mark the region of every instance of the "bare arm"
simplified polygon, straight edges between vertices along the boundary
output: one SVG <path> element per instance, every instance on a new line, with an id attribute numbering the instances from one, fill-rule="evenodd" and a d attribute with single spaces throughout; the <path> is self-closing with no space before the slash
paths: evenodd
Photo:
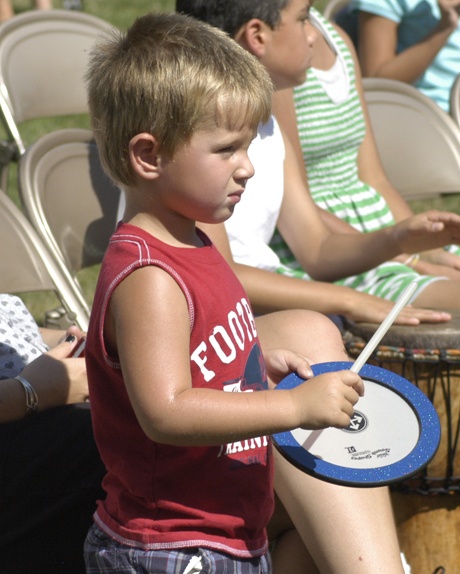
<path id="1" fill-rule="evenodd" d="M 293 90 L 289 88 L 290 89 L 278 90 L 274 93 L 272 101 L 272 110 L 280 126 L 284 132 L 285 138 L 289 140 L 299 162 L 299 166 L 304 166 L 302 151 L 298 135 L 296 115 L 293 98 Z M 337 233 L 359 233 L 354 228 L 344 221 L 327 211 L 316 206 L 320 217 L 322 221 L 330 231 Z M 308 180 L 305 168 L 300 172 L 305 174 L 304 184 L 308 190 Z"/>
<path id="2" fill-rule="evenodd" d="M 110 347 L 118 352 L 128 395 L 140 424 L 148 437 L 158 442 L 177 445 L 215 445 L 306 425 L 311 427 L 347 424 L 352 411 L 352 406 L 362 392 L 362 384 L 359 377 L 351 377 L 345 372 L 329 379 L 316 377 L 291 392 L 270 390 L 251 393 L 228 393 L 212 389 L 192 387 L 190 367 L 190 327 L 188 310 L 184 295 L 170 275 L 158 268 L 148 267 L 134 272 L 119 285 L 112 296 L 106 335 Z M 288 354 L 286 369 L 298 368 L 302 362 Z M 321 404 L 321 400 L 329 404 L 329 413 Z M 280 361 L 275 361 L 277 373 L 279 377 Z M 130 303 L 134 298 L 138 304 L 134 306 Z M 303 359 L 306 369 L 309 364 Z"/>
<path id="3" fill-rule="evenodd" d="M 413 215 L 411 208 L 387 178 L 382 166 L 376 146 L 371 127 L 366 104 L 364 99 L 359 66 L 352 43 L 346 34 L 340 29 L 336 27 L 349 48 L 354 59 L 357 79 L 357 88 L 360 95 L 366 122 L 366 136 L 359 150 L 358 167 L 361 179 L 379 191 L 387 202 L 397 222 L 402 222 Z M 282 129 L 286 140 L 291 146 L 292 153 L 297 157 L 300 169 L 304 170 L 305 180 L 304 185 L 306 189 L 304 193 L 309 195 L 300 143 L 298 135 L 295 109 L 291 90 L 285 90 L 274 93 L 274 111 Z M 458 265 L 457 258 L 451 254 L 446 261 L 446 255 L 440 248 L 437 252 L 427 253 L 431 260 L 431 264 L 423 266 L 423 273 L 429 271 L 434 275 L 448 275 L 456 279 L 458 273 L 455 269 Z M 291 171 L 285 176 L 289 182 L 289 188 L 286 192 L 285 198 L 294 197 L 294 204 L 298 207 L 291 207 L 288 211 L 288 218 L 292 219 L 292 210 L 297 211 L 302 208 L 302 201 L 299 194 L 295 200 L 296 181 L 298 189 L 303 185 L 295 172 L 295 167 L 287 168 Z M 319 210 L 322 219 L 330 233 L 335 234 L 339 233 L 350 234 L 352 229 L 346 222 L 341 222 L 332 214 L 326 215 Z M 296 252 L 293 248 L 297 240 L 295 226 L 287 224 L 287 233 L 291 233 L 291 238 L 288 243 L 304 267 L 311 272 L 308 261 L 301 259 L 303 247 L 298 247 Z M 404 263 L 408 256 L 403 249 L 398 249 L 393 255 L 389 251 L 387 259 L 395 258 Z M 351 265 L 345 273 L 349 275 L 357 272 L 356 267 L 352 271 L 354 263 L 342 260 L 345 265 Z M 332 278 L 320 272 L 317 278 L 329 280 Z M 342 237 L 345 245 L 350 245 L 348 237 Z M 370 264 L 371 268 L 379 263 L 375 258 Z M 423 245 L 419 244 L 416 251 L 423 251 Z M 338 271 L 340 267 L 334 264 L 333 268 Z M 360 253 L 369 248 L 361 248 Z M 313 236 L 309 232 L 309 240 Z M 282 229 L 282 222 L 278 226 Z M 450 269 L 445 266 L 449 264 Z"/>
<path id="4" fill-rule="evenodd" d="M 255 312 L 259 314 L 288 309 L 310 309 L 326 314 L 339 314 L 356 321 L 381 323 L 393 307 L 393 303 L 377 297 L 359 292 L 352 289 L 329 283 L 313 281 L 306 281 L 274 273 L 270 271 L 236 263 L 232 258 L 230 246 L 224 224 L 208 225 L 200 223 L 199 227 L 206 232 L 232 267 L 245 288 Z M 406 307 L 396 319 L 396 324 L 405 325 L 415 325 L 421 322 L 436 322 L 448 320 L 450 315 L 436 311 Z"/>
<path id="5" fill-rule="evenodd" d="M 78 337 L 72 342 L 62 342 L 49 352 L 44 354 L 27 365 L 20 374 L 31 384 L 38 398 L 38 406 L 39 412 L 57 406 L 85 401 L 88 396 L 88 390 L 85 360 L 81 358 L 67 358 L 73 349 L 78 343 Z M 0 423 L 8 422 L 21 419 L 26 416 L 26 395 L 21 383 L 15 379 L 0 380 Z"/>
<path id="6" fill-rule="evenodd" d="M 397 222 L 413 215 L 411 208 L 387 178 L 382 166 L 372 131 L 362 88 L 361 77 L 355 51 L 352 43 L 347 34 L 340 28 L 336 26 L 338 33 L 342 35 L 354 58 L 357 78 L 357 87 L 360 95 L 366 122 L 366 135 L 360 148 L 358 159 L 358 167 L 361 179 L 379 191 L 387 202 Z M 273 97 L 273 106 L 274 114 L 297 156 L 300 164 L 307 171 L 303 162 L 303 156 L 298 135 L 297 122 L 292 89 L 276 91 Z M 359 233 L 357 230 L 344 221 L 327 211 L 317 207 L 321 218 L 329 230 L 334 233 Z M 307 172 L 305 183 L 308 188 Z"/>
<path id="7" fill-rule="evenodd" d="M 397 54 L 397 35 L 398 23 L 377 15 L 365 12 L 360 12 L 358 20 L 359 55 L 362 69 L 364 76 L 391 78 L 409 83 L 413 83 L 430 65 L 456 27 L 458 19 L 458 0 L 446 0 L 438 2 L 441 8 L 442 17 L 438 25 L 420 42 Z"/>
<path id="8" fill-rule="evenodd" d="M 401 220 L 413 214 L 408 205 L 390 183 L 383 170 L 375 144 L 363 98 L 361 85 L 359 81 L 359 87 L 367 123 L 366 137 L 360 150 L 360 167 L 365 167 L 364 180 L 378 189 L 383 188 L 385 195 L 385 199 L 389 202 L 390 208 L 397 208 Z M 305 191 L 301 190 L 300 193 L 304 193 L 311 197 L 308 190 L 308 180 L 298 133 L 296 116 L 292 89 L 275 92 L 273 99 L 273 110 L 283 132 L 285 140 L 292 150 L 292 155 L 296 157 L 299 167 L 305 177 L 302 185 L 300 173 L 299 175 L 295 167 L 287 167 L 290 187 L 297 182 L 297 187 L 305 186 Z M 320 209 L 316 206 L 322 220 L 331 233 L 358 233 L 355 229 L 332 214 Z M 352 44 L 347 35 L 336 26 L 354 55 L 355 54 Z M 321 276 L 322 280 L 329 278 Z M 299 199 L 299 203 L 303 202 Z"/>
<path id="9" fill-rule="evenodd" d="M 350 51 L 353 57 L 356 79 L 356 85 L 360 98 L 366 126 L 366 135 L 359 149 L 358 158 L 358 168 L 360 179 L 368 184 L 375 189 L 383 196 L 393 215 L 395 221 L 401 221 L 413 215 L 413 211 L 407 202 L 391 183 L 388 178 L 381 163 L 380 156 L 377 148 L 363 91 L 361 71 L 354 46 L 347 34 L 338 27 L 335 28 L 342 37 Z"/>
<path id="10" fill-rule="evenodd" d="M 52 348 L 59 344 L 64 338 L 66 334 L 66 331 L 60 329 L 56 329 L 48 328 L 41 327 L 39 330 L 45 344 L 50 348 Z"/>
<path id="11" fill-rule="evenodd" d="M 366 271 L 403 253 L 415 253 L 460 241 L 460 215 L 432 210 L 371 233 L 331 233 L 322 221 L 304 182 L 304 176 L 299 171 L 304 171 L 286 139 L 285 178 L 285 191 L 277 225 L 280 232 L 303 269 L 317 280 L 331 281 Z"/>
<path id="12" fill-rule="evenodd" d="M 394 187 L 388 179 L 384 171 L 376 145 L 364 96 L 360 67 L 353 44 L 345 32 L 336 27 L 352 54 L 355 62 L 356 84 L 361 100 L 362 107 L 366 123 L 366 135 L 360 147 L 358 157 L 358 167 L 360 179 L 378 191 L 386 201 L 396 222 L 401 221 L 415 214 L 410 206 L 403 197 Z M 446 276 L 458 281 L 460 277 L 460 257 L 448 253 L 442 249 L 437 249 L 421 253 L 421 259 L 414 268 L 421 274 L 437 276 Z M 407 254 L 402 254 L 396 258 L 403 263 L 407 258 Z"/>

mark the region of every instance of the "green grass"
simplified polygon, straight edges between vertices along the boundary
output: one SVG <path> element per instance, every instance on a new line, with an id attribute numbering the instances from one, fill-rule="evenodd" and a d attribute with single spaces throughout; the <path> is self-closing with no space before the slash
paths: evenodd
<path id="1" fill-rule="evenodd" d="M 120 29 L 125 29 L 138 17 L 150 11 L 174 11 L 175 0 L 83 0 L 84 11 L 104 19 Z M 78 127 L 89 128 L 89 122 L 87 116 L 55 118 L 27 122 L 21 125 L 21 133 L 26 143 L 29 144 L 36 140 L 42 135 L 50 131 L 70 127 Z M 59 304 L 53 294 L 44 293 L 23 294 L 23 298 L 38 322 L 42 323 L 45 311 Z M 447 198 L 413 203 L 412 207 L 417 212 L 433 207 L 460 212 L 460 196 L 451 196 Z M 87 297 L 91 302 L 98 271 L 98 267 L 83 271 L 79 276 L 80 281 Z M 8 192 L 18 203 L 16 167 L 13 165 L 10 171 Z M 32 0 L 14 0 L 14 6 L 17 13 L 31 9 Z M 317 9 L 322 10 L 328 0 L 317 0 L 314 5 Z M 63 0 L 54 0 L 54 8 L 63 8 Z M 3 137 L 0 126 L 0 138 Z"/>

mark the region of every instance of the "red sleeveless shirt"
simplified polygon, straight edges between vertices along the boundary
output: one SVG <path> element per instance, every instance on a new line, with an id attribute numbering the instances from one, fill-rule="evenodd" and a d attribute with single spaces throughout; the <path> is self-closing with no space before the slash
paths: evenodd
<path id="1" fill-rule="evenodd" d="M 255 391 L 267 388 L 265 367 L 258 340 L 253 315 L 243 288 L 223 258 L 205 235 L 199 232 L 206 245 L 193 249 L 177 248 L 164 243 L 137 227 L 123 223 L 112 237 L 103 262 L 95 296 L 87 341 L 86 356 L 95 437 L 107 471 L 103 484 L 108 497 L 99 503 L 94 519 L 106 533 L 123 544 L 149 549 L 207 547 L 241 557 L 258 556 L 267 551 L 266 525 L 273 510 L 273 473 L 269 439 L 264 437 L 213 447 L 179 447 L 155 443 L 144 434 L 136 418 L 127 395 L 117 357 L 109 357 L 104 346 L 103 330 L 107 305 L 116 286 L 134 270 L 147 265 L 159 266 L 170 273 L 182 290 L 188 303 L 190 322 L 190 362 L 193 386 L 236 392 Z"/>

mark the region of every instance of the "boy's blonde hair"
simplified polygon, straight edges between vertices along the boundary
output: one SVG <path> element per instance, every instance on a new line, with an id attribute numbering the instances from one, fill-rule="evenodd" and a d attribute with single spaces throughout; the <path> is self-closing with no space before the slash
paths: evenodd
<path id="1" fill-rule="evenodd" d="M 129 142 L 135 135 L 146 132 L 155 136 L 160 145 L 161 152 L 171 157 L 180 146 L 188 142 L 195 131 L 216 126 L 238 129 L 246 124 L 255 129 L 260 122 L 267 120 L 271 112 L 272 83 L 264 67 L 250 54 L 221 31 L 193 18 L 177 14 L 148 14 L 136 20 L 127 33 L 115 32 L 93 49 L 87 74 L 88 96 L 91 120 L 102 163 L 109 176 L 119 185 L 129 188 L 135 183 L 128 155 Z"/>

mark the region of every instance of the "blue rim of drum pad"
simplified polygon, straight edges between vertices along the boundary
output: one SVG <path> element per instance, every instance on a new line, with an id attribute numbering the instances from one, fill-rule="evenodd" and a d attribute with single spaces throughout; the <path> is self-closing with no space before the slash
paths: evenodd
<path id="1" fill-rule="evenodd" d="M 434 406 L 424 393 L 408 380 L 386 369 L 366 364 L 361 369 L 359 374 L 363 379 L 382 385 L 405 400 L 417 418 L 420 429 L 418 441 L 412 450 L 400 460 L 390 464 L 376 468 L 355 468 L 336 465 L 312 454 L 299 443 L 291 431 L 276 433 L 272 437 L 275 446 L 287 460 L 308 474 L 320 479 L 337 484 L 367 487 L 380 486 L 403 480 L 415 474 L 428 464 L 435 455 L 440 443 L 441 429 L 439 418 Z M 352 362 L 331 362 L 312 365 L 314 376 L 329 372 L 350 369 Z M 292 389 L 305 381 L 292 372 L 277 385 L 278 390 Z"/>

